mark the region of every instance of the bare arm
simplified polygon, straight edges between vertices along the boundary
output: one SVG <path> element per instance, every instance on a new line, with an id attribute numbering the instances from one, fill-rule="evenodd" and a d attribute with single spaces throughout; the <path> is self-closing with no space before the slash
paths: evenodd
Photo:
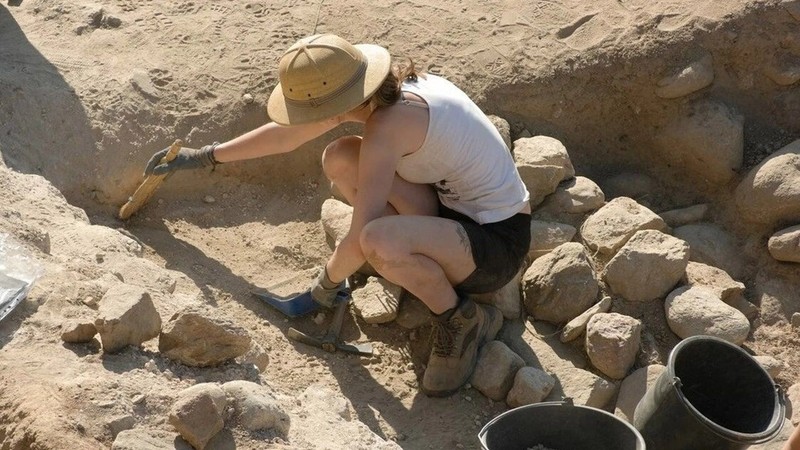
<path id="1" fill-rule="evenodd" d="M 359 155 L 358 184 L 352 219 L 348 233 L 334 251 L 326 267 L 331 280 L 342 280 L 356 271 L 366 260 L 360 245 L 359 238 L 364 227 L 371 221 L 384 215 L 399 159 L 410 151 L 408 142 L 404 137 L 403 127 L 398 127 L 390 111 L 377 111 L 367 124 Z"/>
<path id="2" fill-rule="evenodd" d="M 256 158 L 264 156 L 288 152 L 334 128 L 341 123 L 341 119 L 337 117 L 321 122 L 300 125 L 284 126 L 271 122 L 217 146 L 214 152 L 214 158 L 219 162 L 228 162 Z"/>

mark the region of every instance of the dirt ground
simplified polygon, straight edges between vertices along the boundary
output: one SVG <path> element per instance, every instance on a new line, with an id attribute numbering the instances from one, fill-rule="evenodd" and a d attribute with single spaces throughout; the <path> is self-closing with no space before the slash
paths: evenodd
<path id="1" fill-rule="evenodd" d="M 664 117 L 686 106 L 681 100 L 666 104 L 652 95 L 654 82 L 702 49 L 714 52 L 719 81 L 701 94 L 732 102 L 746 115 L 744 172 L 774 150 L 800 137 L 798 85 L 777 87 L 764 80 L 759 68 L 774 53 L 800 56 L 800 7 L 796 1 L 582 0 L 397 1 L 381 0 L 182 1 L 122 0 L 22 0 L 0 6 L 0 152 L 5 166 L 19 173 L 42 175 L 77 209 L 65 206 L 40 178 L 27 189 L 6 189 L 6 217 L 35 217 L 50 235 L 51 254 L 40 255 L 47 270 L 25 303 L 0 324 L 0 440 L 3 448 L 55 449 L 71 439 L 86 446 L 111 447 L 108 419 L 133 409 L 140 427 L 171 431 L 165 414 L 176 391 L 199 381 L 262 380 L 287 397 L 295 397 L 311 384 L 322 384 L 342 393 L 372 432 L 407 449 L 478 448 L 477 433 L 487 421 L 507 408 L 470 388 L 446 399 L 428 399 L 417 388 L 427 354 L 427 327 L 411 332 L 396 325 L 375 326 L 348 319 L 342 332 L 345 340 L 371 342 L 380 355 L 370 358 L 329 354 L 286 339 L 290 325 L 313 334 L 325 330 L 311 318 L 288 320 L 250 295 L 254 289 L 271 286 L 322 264 L 331 252 L 320 225 L 320 206 L 332 193 L 318 165 L 322 147 L 333 137 L 359 131 L 355 126 L 337 130 L 289 155 L 171 176 L 144 210 L 125 223 L 116 218 L 117 209 L 141 181 L 141 171 L 150 155 L 180 137 L 191 147 L 229 139 L 267 121 L 264 106 L 277 77 L 276 64 L 285 48 L 304 35 L 330 31 L 356 42 L 379 42 L 396 57 L 409 56 L 424 70 L 446 76 L 472 95 L 485 111 L 508 119 L 513 139 L 528 133 L 553 135 L 565 143 L 578 173 L 599 182 L 621 172 L 646 173 L 659 181 L 659 190 L 645 200 L 656 212 L 701 201 L 712 203 L 712 217 L 739 237 L 747 267 L 748 299 L 757 304 L 756 281 L 775 265 L 791 294 L 786 312 L 800 311 L 800 268 L 768 262 L 758 244 L 774 230 L 740 224 L 729 208 L 734 184 L 708 187 L 659 162 L 648 140 Z M 162 318 L 188 304 L 202 304 L 247 330 L 268 355 L 269 365 L 261 375 L 234 363 L 217 369 L 189 369 L 159 356 L 155 340 L 116 355 L 103 355 L 97 345 L 71 346 L 60 343 L 59 327 L 64 317 L 85 317 L 92 312 L 82 304 L 95 281 L 111 273 L 151 288 Z M 800 382 L 800 337 L 786 322 L 758 326 L 744 347 L 780 359 L 787 367 L 777 380 L 784 388 Z M 234 433 L 235 448 L 315 448 L 326 442 L 311 429 L 294 429 L 288 444 L 267 435 Z M 102 247 L 104 233 L 80 222 L 83 209 L 90 224 L 122 232 L 146 261 L 133 263 L 117 241 Z M 344 448 L 347 437 L 334 437 L 330 448 Z M 147 404 L 131 402 L 146 394 Z"/>

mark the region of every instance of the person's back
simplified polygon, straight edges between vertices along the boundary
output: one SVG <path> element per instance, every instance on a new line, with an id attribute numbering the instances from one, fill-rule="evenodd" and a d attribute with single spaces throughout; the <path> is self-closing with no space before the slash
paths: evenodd
<path id="1" fill-rule="evenodd" d="M 497 222 L 513 215 L 529 200 L 529 196 L 515 166 L 509 151 L 496 128 L 468 96 L 447 80 L 433 75 L 422 75 L 416 80 L 403 82 L 403 91 L 413 93 L 425 100 L 428 105 L 430 118 L 426 137 L 421 147 L 413 153 L 402 158 L 397 167 L 397 174 L 412 182 L 433 184 L 443 205 L 468 216 L 479 223 Z"/>

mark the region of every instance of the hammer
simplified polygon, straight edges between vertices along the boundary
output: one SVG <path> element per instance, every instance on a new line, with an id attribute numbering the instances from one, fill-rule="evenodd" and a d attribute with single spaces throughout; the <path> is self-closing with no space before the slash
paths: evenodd
<path id="1" fill-rule="evenodd" d="M 294 328 L 288 328 L 287 335 L 290 339 L 331 352 L 341 351 L 362 356 L 373 356 L 373 350 L 371 344 L 359 344 L 345 343 L 339 340 L 339 335 L 343 324 L 344 318 L 349 306 L 350 296 L 343 298 L 339 298 L 336 307 L 333 319 L 330 324 L 327 333 L 323 336 L 319 338 L 308 335 Z"/>

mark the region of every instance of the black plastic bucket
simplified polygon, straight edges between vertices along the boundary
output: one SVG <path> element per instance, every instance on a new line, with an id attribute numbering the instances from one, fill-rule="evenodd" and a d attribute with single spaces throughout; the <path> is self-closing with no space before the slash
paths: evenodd
<path id="1" fill-rule="evenodd" d="M 526 450 L 539 445 L 555 450 L 645 450 L 644 440 L 637 430 L 628 423 L 605 411 L 590 407 L 574 405 L 569 402 L 547 402 L 521 406 L 502 413 L 486 424 L 478 435 L 483 450 Z"/>
<path id="2" fill-rule="evenodd" d="M 741 449 L 770 440 L 779 433 L 784 421 L 785 406 L 782 392 L 756 360 L 739 347 L 718 338 L 707 336 L 693 336 L 682 341 L 671 351 L 666 369 L 638 404 L 634 414 L 634 426 L 640 431 L 646 442 L 649 450 L 730 450 Z"/>

